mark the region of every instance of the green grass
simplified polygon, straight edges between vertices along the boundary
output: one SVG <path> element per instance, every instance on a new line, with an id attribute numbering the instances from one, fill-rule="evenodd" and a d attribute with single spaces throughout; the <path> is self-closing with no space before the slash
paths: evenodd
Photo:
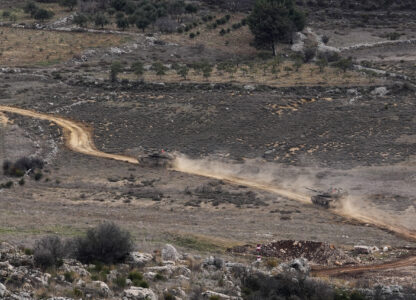
<path id="1" fill-rule="evenodd" d="M 199 251 L 204 252 L 224 252 L 227 247 L 223 245 L 219 242 L 212 241 L 208 238 L 198 237 L 199 236 L 171 234 L 171 232 L 167 238 L 170 243 L 185 248 Z"/>

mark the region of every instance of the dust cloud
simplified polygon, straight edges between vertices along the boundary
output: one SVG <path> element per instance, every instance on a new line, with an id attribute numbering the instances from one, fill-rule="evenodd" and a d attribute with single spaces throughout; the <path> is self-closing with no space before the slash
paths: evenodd
<path id="1" fill-rule="evenodd" d="M 271 192 L 284 197 L 304 203 L 311 204 L 310 198 L 313 193 L 307 187 L 322 189 L 325 185 L 321 181 L 317 175 L 323 172 L 323 169 L 313 168 L 306 168 L 286 167 L 276 164 L 266 163 L 259 160 L 246 160 L 243 162 L 231 162 L 215 158 L 195 159 L 191 159 L 184 155 L 177 153 L 174 160 L 172 169 L 182 172 L 226 181 L 232 183 L 246 186 Z M 331 211 L 348 219 L 352 219 L 388 230 L 411 240 L 416 240 L 416 215 L 414 206 L 410 206 L 405 211 L 399 212 L 388 210 L 384 210 L 371 202 L 365 199 L 365 191 L 362 190 L 360 195 L 355 191 L 354 195 L 350 195 L 340 201 L 336 207 Z M 349 188 L 347 179 L 346 184 L 338 186 L 348 191 Z"/>

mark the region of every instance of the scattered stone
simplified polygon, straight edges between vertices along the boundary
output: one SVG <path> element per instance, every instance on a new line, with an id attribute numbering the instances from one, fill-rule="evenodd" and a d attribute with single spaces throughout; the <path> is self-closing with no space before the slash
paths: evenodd
<path id="1" fill-rule="evenodd" d="M 385 96 L 389 92 L 386 87 L 377 87 L 379 88 L 375 88 L 371 93 L 372 95 L 381 96 Z"/>
<path id="2" fill-rule="evenodd" d="M 202 299 L 214 299 L 212 298 L 223 300 L 238 300 L 243 299 L 239 297 L 235 297 L 220 293 L 212 291 L 204 291 L 201 296 L 204 298 Z"/>
<path id="3" fill-rule="evenodd" d="M 148 253 L 135 252 L 131 252 L 127 258 L 126 261 L 126 263 L 132 266 L 137 267 L 141 267 L 145 265 L 153 259 L 153 255 Z"/>
<path id="4" fill-rule="evenodd" d="M 105 283 L 101 281 L 92 281 L 91 283 L 92 287 L 94 287 L 97 291 L 100 296 L 104 297 L 108 297 L 112 296 L 112 292 L 106 283 Z"/>
<path id="5" fill-rule="evenodd" d="M 0 297 L 6 297 L 9 293 L 5 286 L 1 283 L 0 284 Z"/>
<path id="6" fill-rule="evenodd" d="M 138 287 L 133 286 L 128 289 L 124 290 L 123 295 L 123 300 L 157 300 L 158 298 L 155 294 L 151 289 Z"/>
<path id="7" fill-rule="evenodd" d="M 354 251 L 358 254 L 371 254 L 375 252 L 379 252 L 379 248 L 375 246 L 367 246 L 361 245 L 357 245 L 355 246 L 354 247 Z"/>

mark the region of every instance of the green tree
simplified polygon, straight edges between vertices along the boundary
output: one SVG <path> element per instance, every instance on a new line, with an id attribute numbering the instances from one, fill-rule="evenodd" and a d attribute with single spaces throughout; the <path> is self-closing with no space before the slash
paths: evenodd
<path id="1" fill-rule="evenodd" d="M 211 75 L 213 68 L 211 64 L 207 63 L 202 67 L 203 77 L 206 79 L 208 79 Z"/>
<path id="2" fill-rule="evenodd" d="M 140 11 L 135 13 L 135 23 L 136 27 L 140 29 L 144 32 L 146 28 L 150 25 L 151 21 L 144 11 Z"/>
<path id="3" fill-rule="evenodd" d="M 298 72 L 303 63 L 302 59 L 298 58 L 297 58 L 293 64 L 294 69 L 295 67 L 296 72 Z"/>
<path id="4" fill-rule="evenodd" d="M 38 9 L 37 5 L 32 1 L 30 1 L 26 3 L 23 9 L 25 13 L 29 14 L 33 17 L 36 12 Z"/>
<path id="5" fill-rule="evenodd" d="M 324 58 L 320 58 L 316 63 L 316 64 L 319 68 L 319 72 L 321 73 L 324 72 L 325 67 L 329 64 L 328 63 L 327 59 L 323 57 Z"/>
<path id="6" fill-rule="evenodd" d="M 186 65 L 185 65 L 178 67 L 176 70 L 177 74 L 181 76 L 184 80 L 187 80 L 187 76 L 189 72 L 189 67 Z"/>
<path id="7" fill-rule="evenodd" d="M 103 29 L 105 25 L 109 24 L 109 21 L 106 16 L 100 13 L 98 14 L 94 17 L 94 22 L 96 26 L 100 26 Z"/>
<path id="8" fill-rule="evenodd" d="M 59 4 L 64 7 L 66 7 L 70 9 L 71 12 L 73 9 L 77 4 L 78 0 L 60 0 Z"/>
<path id="9" fill-rule="evenodd" d="M 352 59 L 351 57 L 347 58 L 342 58 L 333 64 L 336 67 L 340 69 L 345 73 L 348 69 L 352 68 L 353 64 Z"/>
<path id="10" fill-rule="evenodd" d="M 33 17 L 37 20 L 40 20 L 42 22 L 48 19 L 53 18 L 51 17 L 55 14 L 53 12 L 45 9 L 39 9 L 34 13 Z"/>
<path id="11" fill-rule="evenodd" d="M 129 23 L 127 18 L 123 17 L 121 18 L 117 18 L 116 23 L 118 28 L 122 29 L 123 32 L 126 28 L 130 27 L 129 26 Z"/>
<path id="12" fill-rule="evenodd" d="M 258 47 L 269 47 L 273 50 L 273 55 L 276 56 L 276 44 L 279 42 L 291 42 L 292 36 L 294 32 L 303 30 L 305 23 L 305 14 L 296 8 L 292 0 L 257 0 L 253 9 L 248 19 L 248 25 L 255 37 L 255 42 Z"/>
<path id="13" fill-rule="evenodd" d="M 161 62 L 155 62 L 154 64 L 153 62 L 152 68 L 155 72 L 157 76 L 159 76 L 160 79 L 164 74 L 165 76 L 167 69 Z"/>
<path id="14" fill-rule="evenodd" d="M 141 61 L 137 61 L 132 64 L 131 68 L 135 75 L 138 75 L 136 76 L 141 77 L 144 73 L 144 66 L 142 62 Z"/>
<path id="15" fill-rule="evenodd" d="M 185 12 L 189 14 L 193 14 L 197 12 L 198 11 L 198 7 L 195 5 L 190 3 L 186 5 L 185 8 Z"/>
<path id="16" fill-rule="evenodd" d="M 116 61 L 111 64 L 110 73 L 110 80 L 113 82 L 117 81 L 117 76 L 122 70 L 123 69 L 121 63 L 118 61 Z"/>
<path id="17" fill-rule="evenodd" d="M 77 25 L 81 27 L 82 27 L 86 24 L 88 23 L 88 19 L 85 15 L 81 14 L 76 14 L 73 19 L 73 22 Z"/>

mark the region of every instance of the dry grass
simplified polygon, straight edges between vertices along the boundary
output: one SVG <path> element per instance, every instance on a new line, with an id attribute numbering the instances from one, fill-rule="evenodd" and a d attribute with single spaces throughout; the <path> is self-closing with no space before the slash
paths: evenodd
<path id="1" fill-rule="evenodd" d="M 114 45 L 119 45 L 125 41 L 125 38 L 116 35 L 104 34 L 76 33 L 55 32 L 24 29 L 6 28 L 0 29 L 0 66 L 20 66 L 43 65 L 50 65 L 64 61 L 81 54 L 84 50 L 91 48 L 108 47 Z"/>
<path id="2" fill-rule="evenodd" d="M 336 68 L 328 67 L 321 73 L 316 65 L 312 64 L 304 64 L 296 71 L 292 62 L 288 61 L 281 64 L 276 73 L 272 75 L 270 66 L 265 69 L 266 64 L 260 64 L 252 66 L 241 65 L 236 73 L 231 74 L 218 70 L 214 67 L 212 74 L 209 78 L 204 78 L 202 74 L 198 74 L 194 70 L 190 70 L 188 77 L 186 81 L 173 70 L 169 70 L 163 77 L 156 76 L 155 72 L 149 71 L 144 74 L 143 79 L 148 82 L 162 81 L 165 82 L 195 82 L 222 83 L 231 82 L 245 84 L 261 84 L 278 87 L 293 86 L 314 86 L 319 85 L 326 86 L 337 85 L 335 86 L 350 85 L 360 85 L 380 83 L 380 79 L 375 78 L 368 75 L 353 71 L 348 71 L 345 73 Z M 119 74 L 119 78 L 123 78 L 133 80 L 137 79 L 136 75 L 129 73 Z M 291 71 L 286 71 L 285 68 L 291 68 Z M 109 75 L 101 74 L 102 78 Z"/>

